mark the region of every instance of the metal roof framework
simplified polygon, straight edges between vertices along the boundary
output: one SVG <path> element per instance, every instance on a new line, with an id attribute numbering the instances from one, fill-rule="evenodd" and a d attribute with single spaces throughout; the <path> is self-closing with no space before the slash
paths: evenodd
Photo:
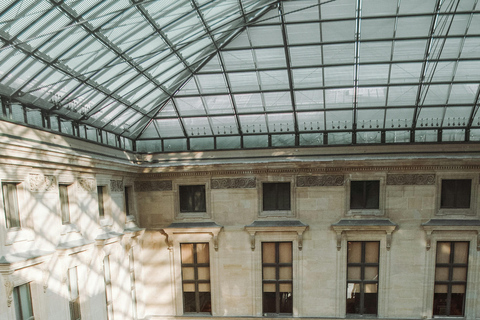
<path id="1" fill-rule="evenodd" d="M 16 119 L 10 105 L 18 103 L 27 106 L 23 118 L 28 124 L 28 111 L 38 108 L 43 118 L 39 126 L 88 138 L 88 129 L 96 129 L 97 135 L 111 135 L 115 141 L 125 141 L 114 146 L 126 147 L 131 140 L 132 149 L 143 152 L 333 145 L 338 144 L 440 142 L 480 141 L 480 5 L 477 0 L 384 1 L 380 0 L 184 0 L 172 2 L 167 0 L 136 1 L 132 0 L 14 0 L 0 3 L 0 85 L 4 120 Z M 74 124 L 73 130 L 61 131 L 64 119 Z M 50 123 L 52 116 L 60 122 L 57 126 Z"/>

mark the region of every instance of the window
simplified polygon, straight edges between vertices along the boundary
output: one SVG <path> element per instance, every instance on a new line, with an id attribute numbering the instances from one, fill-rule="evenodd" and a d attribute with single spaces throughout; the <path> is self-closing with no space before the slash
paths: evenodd
<path id="1" fill-rule="evenodd" d="M 289 182 L 283 182 L 281 183 L 263 183 L 263 211 L 287 210 L 291 210 L 291 200 L 290 196 L 291 190 Z"/>
<path id="2" fill-rule="evenodd" d="M 105 216 L 105 187 L 103 186 L 97 186 L 98 205 L 99 211 L 99 215 L 100 219 L 103 219 Z"/>
<path id="3" fill-rule="evenodd" d="M 179 186 L 180 200 L 180 212 L 206 212 L 206 202 L 205 189 L 205 185 L 185 185 Z"/>
<path id="4" fill-rule="evenodd" d="M 209 243 L 180 243 L 181 257 L 182 280 L 183 292 L 183 303 L 184 313 L 211 313 L 211 300 L 210 277 L 209 250 Z"/>
<path id="5" fill-rule="evenodd" d="M 113 320 L 113 303 L 111 273 L 109 257 L 107 254 L 104 259 L 104 270 L 105 292 L 106 301 L 107 313 L 107 320 Z"/>
<path id="6" fill-rule="evenodd" d="M 365 181 L 351 181 L 350 188 L 350 209 L 379 209 L 380 181 L 376 180 L 367 180 Z"/>
<path id="7" fill-rule="evenodd" d="M 17 183 L 2 183 L 3 191 L 4 207 L 6 219 L 6 224 L 7 228 L 20 228 L 21 224 L 20 223 L 19 209 L 18 204 L 17 187 Z"/>
<path id="8" fill-rule="evenodd" d="M 472 179 L 442 179 L 441 188 L 441 200 L 440 207 L 443 209 L 461 209 L 470 208 L 471 189 Z"/>
<path id="9" fill-rule="evenodd" d="M 349 241 L 347 249 L 347 281 L 346 314 L 358 314 L 362 315 L 367 314 L 377 315 L 379 264 L 379 242 L 375 241 Z"/>
<path id="10" fill-rule="evenodd" d="M 262 275 L 263 297 L 263 314 L 293 314 L 293 270 L 292 247 L 292 242 L 262 242 Z"/>
<path id="11" fill-rule="evenodd" d="M 68 270 L 68 286 L 69 292 L 70 320 L 81 320 L 80 305 L 79 292 L 78 288 L 77 267 L 73 267 Z"/>
<path id="12" fill-rule="evenodd" d="M 124 194 L 125 208 L 125 212 L 126 216 L 127 216 L 131 215 L 130 204 L 130 198 L 131 188 L 129 187 L 125 187 L 124 190 Z"/>
<path id="13" fill-rule="evenodd" d="M 61 210 L 62 224 L 68 224 L 71 222 L 70 215 L 69 200 L 69 196 L 68 192 L 69 190 L 69 186 L 67 185 L 60 184 L 59 187 L 60 207 Z"/>
<path id="14" fill-rule="evenodd" d="M 433 305 L 433 315 L 444 316 L 464 316 L 465 306 L 465 298 L 467 278 L 468 260 L 469 242 L 437 242 L 435 273 L 434 298 Z"/>
<path id="15" fill-rule="evenodd" d="M 14 288 L 13 294 L 15 309 L 16 320 L 33 320 L 34 318 L 32 305 L 31 298 L 30 288 L 30 284 L 27 283 Z"/>

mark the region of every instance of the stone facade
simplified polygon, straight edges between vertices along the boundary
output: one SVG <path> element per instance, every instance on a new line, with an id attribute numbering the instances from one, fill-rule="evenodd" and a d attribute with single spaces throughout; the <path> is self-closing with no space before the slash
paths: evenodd
<path id="1" fill-rule="evenodd" d="M 342 159 L 327 154 L 325 149 L 290 151 L 291 160 L 279 160 L 272 149 L 268 161 L 241 163 L 235 160 L 222 163 L 200 162 L 194 154 L 179 155 L 178 165 L 143 165 L 130 155 L 115 154 L 108 158 L 107 152 L 100 158 L 67 150 L 75 141 L 43 133 L 40 139 L 47 141 L 59 140 L 57 150 L 39 140 L 30 150 L 10 138 L 2 138 L 0 179 L 4 185 L 12 183 L 16 187 L 21 228 L 8 228 L 4 190 L 0 219 L 0 319 L 14 320 L 15 288 L 25 284 L 30 286 L 32 307 L 36 319 L 69 319 L 71 269 L 76 268 L 82 319 L 101 320 L 113 315 L 113 319 L 192 319 L 199 315 L 184 312 L 181 244 L 208 243 L 210 309 L 206 314 L 227 319 L 273 318 L 272 314 L 264 315 L 262 292 L 262 242 L 287 242 L 292 244 L 292 311 L 287 318 L 346 318 L 347 262 L 349 242 L 379 241 L 377 315 L 364 315 L 363 318 L 402 319 L 433 319 L 436 247 L 438 243 L 449 241 L 469 243 L 464 312 L 463 319 L 480 319 L 479 254 L 479 191 L 480 160 L 477 155 L 480 146 L 470 145 L 469 157 L 457 156 L 462 146 L 443 146 L 441 157 L 408 157 L 382 156 L 380 150 L 372 159 L 355 160 L 356 154 Z M 471 180 L 469 208 L 449 209 L 442 204 L 442 180 Z M 378 181 L 378 208 L 354 209 L 351 184 L 356 181 Z M 180 192 L 180 186 L 205 186 L 205 213 L 185 210 L 178 204 L 185 195 Z M 270 210 L 265 204 L 265 184 L 288 184 L 290 203 L 286 209 Z M 59 185 L 67 189 L 70 220 L 63 224 Z M 128 200 L 131 216 L 125 216 L 125 188 L 132 190 Z M 435 145 L 408 146 L 410 152 L 422 152 Z M 19 131 L 18 135 L 34 139 L 37 133 Z M 99 218 L 99 202 L 103 200 L 104 216 Z M 99 200 L 96 187 L 103 187 L 104 197 Z M 241 155 L 230 151 L 232 160 Z M 372 154 L 371 146 L 366 146 L 365 153 Z M 268 150 L 261 150 L 264 160 Z M 108 265 L 110 277 L 104 276 Z M 10 133 L 23 128 L 12 127 Z M 397 152 L 405 152 L 403 145 Z"/>

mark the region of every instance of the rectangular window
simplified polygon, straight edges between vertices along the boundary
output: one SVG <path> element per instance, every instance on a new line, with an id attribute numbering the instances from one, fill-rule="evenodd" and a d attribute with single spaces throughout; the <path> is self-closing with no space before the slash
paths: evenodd
<path id="1" fill-rule="evenodd" d="M 377 315 L 378 293 L 379 259 L 379 242 L 369 242 L 361 241 L 359 242 L 348 242 L 347 265 L 347 281 L 346 314 L 357 314 L 362 315 L 366 314 Z"/>
<path id="2" fill-rule="evenodd" d="M 103 219 L 105 216 L 105 187 L 103 186 L 97 186 L 97 190 L 98 202 L 99 215 L 100 219 Z"/>
<path id="3" fill-rule="evenodd" d="M 69 197 L 68 192 L 69 186 L 60 184 L 59 186 L 59 190 L 60 204 L 61 210 L 62 224 L 68 224 L 71 222 L 70 219 Z"/>
<path id="4" fill-rule="evenodd" d="M 179 186 L 180 202 L 180 212 L 206 212 L 206 202 L 205 189 L 205 185 L 187 185 L 183 186 Z"/>
<path id="5" fill-rule="evenodd" d="M 433 309 L 433 315 L 444 316 L 464 316 L 465 306 L 465 299 L 467 279 L 468 262 L 469 242 L 438 242 L 436 254 L 435 279 Z"/>
<path id="6" fill-rule="evenodd" d="M 113 299 L 111 273 L 110 265 L 109 256 L 105 256 L 104 261 L 104 273 L 105 289 L 105 293 L 107 312 L 107 320 L 113 320 Z"/>
<path id="7" fill-rule="evenodd" d="M 78 286 L 77 267 L 73 267 L 68 270 L 68 286 L 69 292 L 70 320 L 81 320 L 80 303 Z"/>
<path id="8" fill-rule="evenodd" d="M 284 182 L 280 183 L 262 183 L 263 193 L 263 211 L 289 210 L 291 210 L 291 193 L 290 182 Z"/>
<path id="9" fill-rule="evenodd" d="M 264 242 L 262 245 L 262 275 L 263 297 L 263 314 L 293 314 L 293 271 L 292 242 Z"/>
<path id="10" fill-rule="evenodd" d="M 129 187 L 125 187 L 124 190 L 124 194 L 125 208 L 125 212 L 126 216 L 129 216 L 131 214 L 130 211 L 130 196 L 131 188 Z"/>
<path id="11" fill-rule="evenodd" d="M 350 209 L 379 209 L 380 183 L 380 181 L 376 180 L 370 180 L 366 181 L 351 181 L 350 188 Z"/>
<path id="12" fill-rule="evenodd" d="M 20 286 L 15 287 L 13 291 L 13 295 L 15 310 L 16 320 L 33 320 L 34 318 L 32 305 L 30 288 L 30 284 L 27 283 Z"/>
<path id="13" fill-rule="evenodd" d="M 443 209 L 455 209 L 470 208 L 471 187 L 472 181 L 471 179 L 443 179 L 441 186 L 441 202 L 440 207 Z"/>
<path id="14" fill-rule="evenodd" d="M 186 243 L 180 245 L 181 253 L 182 285 L 183 287 L 183 299 L 184 313 L 211 313 L 211 299 L 210 276 L 209 253 L 209 243 Z"/>
<path id="15" fill-rule="evenodd" d="M 21 224 L 20 221 L 18 201 L 17 188 L 17 183 L 3 183 L 2 185 L 3 191 L 4 207 L 6 220 L 6 224 L 7 228 L 20 228 Z"/>

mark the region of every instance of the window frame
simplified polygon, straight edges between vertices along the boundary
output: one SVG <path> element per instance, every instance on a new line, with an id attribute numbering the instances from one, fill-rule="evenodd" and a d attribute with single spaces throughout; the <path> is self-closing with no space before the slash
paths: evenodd
<path id="1" fill-rule="evenodd" d="M 112 271 L 110 261 L 110 255 L 105 255 L 103 259 L 103 271 L 105 290 L 106 315 L 107 320 L 112 320 L 114 317 L 113 296 L 112 277 Z"/>
<path id="2" fill-rule="evenodd" d="M 74 199 L 75 193 L 73 189 L 73 183 L 67 183 L 61 182 L 58 184 L 59 192 L 59 204 L 60 214 L 61 220 L 63 225 L 73 224 L 74 223 L 72 214 L 73 210 Z M 66 193 L 65 193 L 67 197 L 66 208 L 67 206 L 67 212 L 64 212 L 64 208 L 62 202 L 62 193 L 61 189 L 65 187 L 66 189 Z M 67 222 L 64 218 L 65 213 L 66 214 L 68 215 L 68 220 Z"/>
<path id="3" fill-rule="evenodd" d="M 33 320 L 35 317 L 35 312 L 33 306 L 32 292 L 30 282 L 29 282 L 18 285 L 16 285 L 13 289 L 12 296 L 13 294 L 14 313 L 17 319 L 18 318 L 19 318 L 27 320 Z M 21 287 L 23 287 L 27 288 L 28 292 L 28 298 L 29 300 L 25 303 L 28 303 L 29 309 L 31 313 L 32 314 L 27 317 L 29 318 L 25 318 L 22 311 L 25 301 L 22 301 L 22 299 L 19 291 Z M 18 310 L 20 310 L 20 315 L 17 314 Z"/>
<path id="4" fill-rule="evenodd" d="M 24 223 L 22 221 L 20 212 L 21 212 L 20 204 L 21 182 L 15 181 L 1 181 L 2 187 L 3 209 L 4 212 L 5 224 L 7 230 L 18 230 L 22 229 Z M 17 220 L 19 222 L 12 226 L 12 217 L 10 201 L 8 200 L 11 196 L 10 195 L 11 191 L 9 190 L 9 186 L 14 186 L 15 195 L 14 204 L 15 207 L 14 210 L 15 217 Z"/>
<path id="5" fill-rule="evenodd" d="M 173 191 L 174 189 L 175 197 L 174 206 L 175 218 L 180 220 L 187 219 L 208 219 L 212 218 L 211 209 L 211 189 L 209 180 L 200 180 L 194 181 L 188 180 L 190 181 L 178 181 L 174 182 Z M 181 199 L 180 190 L 180 186 L 193 186 L 196 185 L 205 185 L 205 212 L 185 211 L 181 211 L 180 205 Z"/>
<path id="6" fill-rule="evenodd" d="M 478 174 L 461 174 L 437 174 L 436 191 L 436 207 L 435 214 L 439 216 L 476 216 L 477 214 L 478 191 L 478 187 L 479 181 Z M 442 190 L 443 180 L 465 180 L 467 179 L 471 180 L 470 200 L 470 204 L 469 208 L 445 208 L 441 206 L 442 198 Z"/>
<path id="7" fill-rule="evenodd" d="M 385 216 L 386 188 L 386 174 L 378 174 L 372 173 L 371 175 L 359 174 L 353 174 L 348 177 L 345 186 L 345 202 L 346 216 Z M 352 190 L 351 183 L 359 181 L 379 181 L 378 209 L 360 208 L 351 208 L 351 196 Z"/>
<path id="8" fill-rule="evenodd" d="M 258 207 L 258 217 L 296 217 L 296 189 L 295 180 L 293 176 L 292 177 L 278 178 L 277 177 L 270 179 L 257 179 L 257 185 Z M 267 183 L 268 184 L 281 183 L 290 183 L 290 210 L 264 210 L 264 190 L 263 186 Z"/>
<path id="9" fill-rule="evenodd" d="M 80 294 L 78 276 L 78 270 L 77 265 L 68 269 L 68 284 L 69 300 L 70 320 L 81 320 L 81 311 Z M 72 292 L 72 287 L 73 283 L 75 285 L 75 289 L 76 293 Z M 74 278 L 73 279 L 72 274 L 74 274 Z M 78 316 L 76 316 L 78 311 Z"/>

